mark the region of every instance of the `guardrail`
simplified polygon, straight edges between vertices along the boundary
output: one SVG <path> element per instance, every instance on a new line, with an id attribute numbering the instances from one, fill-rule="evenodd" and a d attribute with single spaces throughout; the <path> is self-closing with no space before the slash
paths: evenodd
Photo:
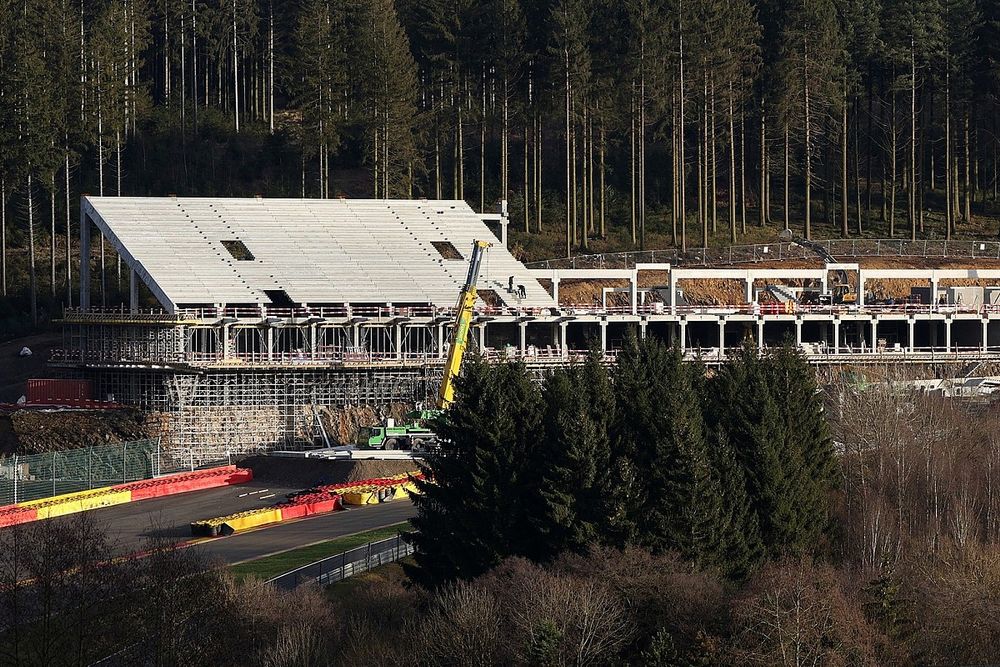
<path id="1" fill-rule="evenodd" d="M 398 561 L 414 552 L 413 546 L 406 541 L 400 533 L 396 536 L 373 542 L 320 560 L 300 567 L 271 579 L 266 582 L 284 590 L 291 590 L 306 583 L 313 582 L 323 585 L 331 584 L 368 571 L 376 567 Z"/>
<path id="2" fill-rule="evenodd" d="M 791 243 L 775 242 L 776 243 L 693 249 L 683 253 L 675 249 L 667 249 L 583 255 L 526 263 L 526 267 L 547 269 L 570 268 L 592 269 L 615 268 L 633 269 L 639 263 L 666 263 L 683 266 L 707 266 L 715 264 L 739 264 L 792 259 L 819 260 L 814 251 Z M 972 240 L 921 240 L 913 241 L 901 239 L 832 239 L 816 242 L 825 246 L 830 254 L 836 257 L 933 257 L 967 259 L 1000 259 L 1000 242 Z"/>

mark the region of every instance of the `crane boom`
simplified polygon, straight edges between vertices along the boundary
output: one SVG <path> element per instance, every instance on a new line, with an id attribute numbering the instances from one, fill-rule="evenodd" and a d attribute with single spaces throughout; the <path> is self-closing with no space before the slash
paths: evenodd
<path id="1" fill-rule="evenodd" d="M 460 293 L 456 309 L 456 317 L 450 340 L 450 345 L 439 394 L 438 409 L 446 409 L 454 400 L 454 380 L 458 376 L 467 344 L 477 293 L 476 285 L 478 278 L 483 254 L 492 244 L 486 241 L 476 240 L 473 245 L 468 274 L 464 285 Z"/>

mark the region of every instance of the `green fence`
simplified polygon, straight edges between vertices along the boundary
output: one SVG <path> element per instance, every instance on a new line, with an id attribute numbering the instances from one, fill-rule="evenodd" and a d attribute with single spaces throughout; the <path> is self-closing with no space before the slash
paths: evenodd
<path id="1" fill-rule="evenodd" d="M 136 441 L 41 454 L 0 457 L 0 505 L 4 505 L 145 479 L 186 468 L 171 461 L 167 466 L 162 462 L 158 439 L 147 439 Z"/>

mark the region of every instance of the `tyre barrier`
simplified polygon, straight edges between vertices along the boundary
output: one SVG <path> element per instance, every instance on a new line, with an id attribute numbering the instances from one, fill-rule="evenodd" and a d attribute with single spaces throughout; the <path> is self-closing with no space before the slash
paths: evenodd
<path id="1" fill-rule="evenodd" d="M 246 482 L 252 480 L 252 470 L 229 466 L 172 475 L 159 478 L 76 492 L 0 507 L 0 527 L 60 516 L 152 498 Z"/>
<path id="2" fill-rule="evenodd" d="M 423 475 L 416 473 L 405 473 L 391 477 L 362 480 L 316 487 L 290 495 L 290 499 L 271 507 L 250 510 L 226 516 L 196 521 L 190 524 L 192 535 L 198 537 L 212 537 L 223 536 L 258 526 L 340 510 L 346 505 L 377 504 L 407 497 L 412 493 L 419 493 L 413 479 L 423 479 Z"/>

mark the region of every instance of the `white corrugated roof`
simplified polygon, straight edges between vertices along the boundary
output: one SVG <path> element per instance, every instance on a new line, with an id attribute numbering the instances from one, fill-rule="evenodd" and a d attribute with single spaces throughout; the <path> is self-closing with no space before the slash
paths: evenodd
<path id="1" fill-rule="evenodd" d="M 496 239 L 485 223 L 464 201 L 176 198 L 172 197 L 84 197 L 84 208 L 132 267 L 168 307 L 201 304 L 272 303 L 265 291 L 282 290 L 298 304 L 351 303 L 427 303 L 443 306 L 454 305 L 465 276 L 474 239 Z M 498 241 L 483 261 L 478 288 L 494 290 L 509 305 L 554 306 L 551 296 Z M 450 242 L 465 259 L 445 260 L 431 242 Z M 222 242 L 240 241 L 253 256 L 252 260 L 237 260 Z M 511 274 L 527 293 L 523 302 L 505 291 Z"/>

